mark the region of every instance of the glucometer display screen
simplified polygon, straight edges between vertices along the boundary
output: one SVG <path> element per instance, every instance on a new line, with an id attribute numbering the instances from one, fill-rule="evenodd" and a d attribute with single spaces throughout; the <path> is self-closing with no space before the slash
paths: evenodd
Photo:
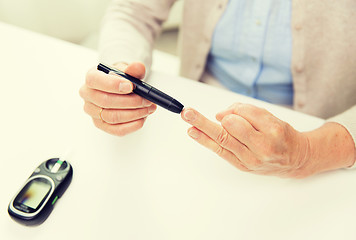
<path id="1" fill-rule="evenodd" d="M 37 180 L 31 180 L 27 185 L 24 190 L 18 197 L 17 202 L 33 209 L 36 209 L 49 192 L 51 188 L 51 186 L 49 183 Z"/>

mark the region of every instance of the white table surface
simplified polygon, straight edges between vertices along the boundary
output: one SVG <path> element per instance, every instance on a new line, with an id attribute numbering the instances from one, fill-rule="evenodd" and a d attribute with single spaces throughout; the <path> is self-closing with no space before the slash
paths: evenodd
<path id="1" fill-rule="evenodd" d="M 88 69 L 97 64 L 97 53 L 81 47 L 0 23 L 0 109 L 1 115 L 0 134 L 1 159 L 0 190 L 0 240 L 23 239 L 137 239 L 264 239 L 324 239 L 356 239 L 356 175 L 354 171 L 341 170 L 323 174 L 303 180 L 284 179 L 255 175 L 241 172 L 213 153 L 194 142 L 185 132 L 189 126 L 179 116 L 160 108 L 147 121 L 143 129 L 123 138 L 112 136 L 96 129 L 82 109 L 83 104 L 78 92 Z M 25 227 L 11 220 L 7 213 L 8 203 L 37 165 L 47 159 L 61 155 L 67 148 L 71 149 L 68 158 L 74 169 L 73 181 L 63 196 L 58 200 L 52 213 L 42 225 L 35 227 Z M 224 90 L 157 72 L 153 72 L 150 80 L 151 84 L 165 91 L 186 105 L 194 107 L 213 120 L 216 113 L 237 101 L 252 103 L 266 108 L 302 132 L 321 126 L 323 120 L 241 96 Z"/>

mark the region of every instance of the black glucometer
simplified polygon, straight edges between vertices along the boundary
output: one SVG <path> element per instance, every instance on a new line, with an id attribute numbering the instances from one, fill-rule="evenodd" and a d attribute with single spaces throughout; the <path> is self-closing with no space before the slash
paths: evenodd
<path id="1" fill-rule="evenodd" d="M 55 203 L 63 194 L 68 187 L 72 179 L 73 171 L 72 167 L 69 162 L 60 160 L 59 158 L 52 158 L 39 165 L 27 180 L 20 190 L 11 201 L 8 207 L 8 213 L 14 220 L 25 225 L 38 225 L 45 221 L 53 209 Z"/>

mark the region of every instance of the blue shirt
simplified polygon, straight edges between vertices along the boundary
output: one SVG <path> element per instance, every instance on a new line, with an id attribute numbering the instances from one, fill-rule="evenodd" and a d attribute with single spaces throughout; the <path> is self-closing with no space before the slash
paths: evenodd
<path id="1" fill-rule="evenodd" d="M 226 9 L 215 29 L 207 64 L 209 71 L 225 86 L 235 92 L 266 101 L 278 104 L 293 105 L 293 88 L 291 71 L 290 67 L 291 63 L 292 40 L 291 33 L 291 0 L 230 0 Z"/>

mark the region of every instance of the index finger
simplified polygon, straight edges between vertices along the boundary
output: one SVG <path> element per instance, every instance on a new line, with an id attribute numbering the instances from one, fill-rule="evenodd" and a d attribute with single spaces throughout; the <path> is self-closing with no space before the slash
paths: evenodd
<path id="1" fill-rule="evenodd" d="M 237 148 L 241 150 L 241 147 L 247 147 L 237 139 L 232 136 L 219 124 L 212 122 L 197 111 L 191 108 L 186 108 L 182 111 L 181 115 L 184 120 L 203 132 L 214 141 L 220 145 L 228 150 L 235 152 Z M 244 146 L 237 146 L 242 145 Z"/>
<path id="2" fill-rule="evenodd" d="M 96 69 L 97 68 L 93 68 L 88 71 L 88 72 L 86 76 L 86 85 L 90 88 L 110 93 L 125 94 L 131 93 L 133 89 L 133 85 L 130 81 L 123 78 L 119 76 L 111 74 L 107 74 Z"/>

